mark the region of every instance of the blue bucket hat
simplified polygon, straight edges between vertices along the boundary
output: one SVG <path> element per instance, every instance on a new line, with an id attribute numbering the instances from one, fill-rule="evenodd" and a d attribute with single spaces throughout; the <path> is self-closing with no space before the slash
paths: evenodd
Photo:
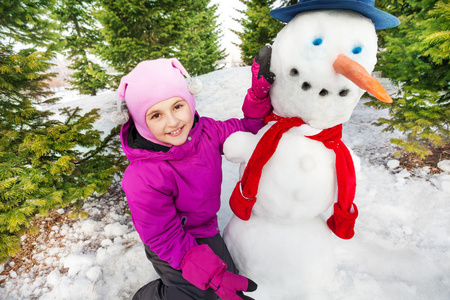
<path id="1" fill-rule="evenodd" d="M 349 10 L 357 12 L 371 19 L 375 26 L 375 30 L 384 29 L 397 26 L 401 23 L 398 18 L 374 7 L 374 0 L 300 0 L 297 4 L 272 10 L 269 14 L 274 18 L 286 23 L 293 19 L 298 13 L 315 10 Z"/>

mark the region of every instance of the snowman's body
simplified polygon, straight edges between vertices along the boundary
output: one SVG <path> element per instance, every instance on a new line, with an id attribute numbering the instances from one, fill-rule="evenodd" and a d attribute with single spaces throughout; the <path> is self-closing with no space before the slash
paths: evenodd
<path id="1" fill-rule="evenodd" d="M 248 295 L 255 299 L 264 300 L 283 299 L 287 300 L 306 299 L 331 299 L 329 289 L 333 279 L 331 274 L 334 270 L 333 249 L 329 235 L 331 234 L 324 221 L 314 218 L 303 223 L 287 225 L 267 222 L 262 218 L 252 218 L 244 225 L 242 220 L 234 217 L 228 226 L 228 230 L 241 232 L 240 236 L 229 237 L 226 239 L 227 245 L 241 245 L 231 249 L 231 254 L 236 257 L 235 261 L 242 274 L 258 283 L 258 290 Z M 262 238 L 257 240 L 253 238 L 258 235 Z M 295 258 L 291 259 L 295 248 Z M 270 251 L 266 250 L 270 244 Z"/>
<path id="2" fill-rule="evenodd" d="M 289 129 L 282 137 L 274 154 L 263 168 L 258 188 L 257 200 L 248 221 L 242 221 L 234 215 L 224 231 L 225 241 L 241 273 L 258 283 L 258 290 L 251 295 L 256 299 L 329 299 L 327 292 L 331 288 L 335 272 L 333 234 L 327 226 L 325 220 L 329 215 L 329 210 L 336 199 L 337 190 L 335 160 L 335 153 L 320 142 L 306 137 L 347 121 L 364 91 L 351 81 L 335 72 L 332 66 L 337 56 L 342 53 L 359 63 L 370 73 L 376 64 L 377 39 L 372 21 L 359 14 L 346 11 L 315 11 L 298 14 L 278 35 L 273 46 L 271 70 L 275 73 L 276 79 L 270 93 L 275 114 L 284 117 L 301 117 L 308 125 Z M 257 135 L 239 132 L 231 135 L 225 144 L 224 151 L 228 160 L 241 163 L 242 171 L 260 138 L 272 124 L 268 123 Z"/>
<path id="3" fill-rule="evenodd" d="M 232 218 L 224 233 L 226 243 L 241 273 L 258 283 L 258 290 L 250 295 L 256 299 L 327 299 L 327 289 L 333 280 L 334 266 L 332 235 L 320 214 L 328 209 L 334 201 L 336 192 L 335 185 L 334 153 L 319 142 L 304 137 L 301 128 L 291 128 L 281 139 L 276 151 L 263 170 L 260 183 L 258 198 L 249 221 L 243 221 L 236 217 Z M 236 133 L 227 141 L 228 145 L 232 144 L 246 146 L 247 150 L 255 147 L 259 137 L 268 128 L 263 128 L 257 136 L 246 133 Z M 240 149 L 226 148 L 227 157 L 233 161 L 233 152 Z M 317 186 L 332 187 L 318 190 Z"/>
<path id="4" fill-rule="evenodd" d="M 224 231 L 225 241 L 240 272 L 258 283 L 258 290 L 251 295 L 256 299 L 330 299 L 329 294 L 336 282 L 334 275 L 335 267 L 333 235 L 324 220 L 326 212 L 334 202 L 337 196 L 335 161 L 335 153 L 320 142 L 304 137 L 313 135 L 321 131 L 305 125 L 298 127 L 294 127 L 284 134 L 279 143 L 276 151 L 263 169 L 258 191 L 258 199 L 253 209 L 251 218 L 245 222 L 234 215 Z M 229 161 L 239 162 L 244 157 L 250 156 L 260 138 L 273 124 L 269 123 L 256 135 L 243 132 L 234 133 L 226 142 L 224 150 Z M 359 171 L 359 158 L 352 154 L 356 170 Z"/>

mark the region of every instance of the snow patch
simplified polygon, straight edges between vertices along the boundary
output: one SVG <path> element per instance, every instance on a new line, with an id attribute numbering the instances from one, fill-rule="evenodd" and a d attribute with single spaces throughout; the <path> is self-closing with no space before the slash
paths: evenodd
<path id="1" fill-rule="evenodd" d="M 387 163 L 388 168 L 391 169 L 396 169 L 398 166 L 399 168 L 400 162 L 401 161 L 394 159 L 390 160 Z"/>
<path id="2" fill-rule="evenodd" d="M 94 264 L 95 261 L 93 256 L 76 253 L 75 254 L 71 254 L 63 260 L 63 264 L 64 268 L 69 268 L 68 273 L 70 277 L 74 277 L 76 275 L 81 271 L 83 271 Z"/>
<path id="3" fill-rule="evenodd" d="M 124 235 L 128 232 L 128 227 L 125 225 L 121 225 L 121 224 L 117 222 L 115 223 L 106 225 L 104 229 L 106 235 L 110 237 L 116 237 Z"/>
<path id="4" fill-rule="evenodd" d="M 450 173 L 450 160 L 444 160 L 442 161 L 441 161 L 437 164 L 438 168 L 439 168 L 443 171 L 449 173 Z"/>

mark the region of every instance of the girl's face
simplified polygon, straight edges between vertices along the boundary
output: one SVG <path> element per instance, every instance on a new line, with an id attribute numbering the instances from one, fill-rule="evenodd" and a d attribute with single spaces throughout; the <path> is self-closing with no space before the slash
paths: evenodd
<path id="1" fill-rule="evenodd" d="M 186 140 L 193 125 L 194 118 L 189 106 L 186 101 L 179 97 L 173 97 L 154 104 L 154 105 L 149 108 L 146 114 L 146 123 L 149 129 L 156 139 L 161 142 L 172 145 L 182 145 Z"/>

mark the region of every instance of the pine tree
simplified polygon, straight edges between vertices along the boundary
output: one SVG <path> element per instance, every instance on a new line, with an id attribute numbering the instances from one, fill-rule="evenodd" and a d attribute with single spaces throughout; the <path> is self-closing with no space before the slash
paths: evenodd
<path id="1" fill-rule="evenodd" d="M 211 5 L 209 0 L 198 0 L 188 4 L 189 9 L 173 12 L 172 18 L 181 24 L 182 31 L 179 38 L 176 42 L 178 50 L 173 55 L 178 58 L 191 75 L 199 75 L 208 73 L 216 70 L 216 62 L 224 58 L 224 50 L 219 49 L 218 42 L 221 36 L 221 32 L 218 26 L 216 13 L 217 9 L 217 4 Z"/>
<path id="2" fill-rule="evenodd" d="M 59 22 L 59 29 L 63 34 L 62 43 L 62 47 L 67 53 L 69 59 L 73 61 L 70 68 L 74 70 L 70 83 L 82 94 L 87 94 L 95 96 L 98 90 L 106 88 L 110 80 L 104 69 L 99 64 L 94 62 L 92 58 L 97 44 L 102 43 L 102 37 L 96 21 L 93 16 L 95 8 L 95 0 L 59 0 L 53 11 L 53 17 Z"/>
<path id="3" fill-rule="evenodd" d="M 252 64 L 254 58 L 260 48 L 267 44 L 272 44 L 278 32 L 282 29 L 283 25 L 282 23 L 270 17 L 269 13 L 275 1 L 276 0 L 241 0 L 239 1 L 246 5 L 246 9 L 242 11 L 238 10 L 245 17 L 241 19 L 236 19 L 242 26 L 243 32 L 232 31 L 240 37 L 241 43 L 239 46 L 241 50 L 241 57 L 243 62 L 248 65 Z"/>
<path id="4" fill-rule="evenodd" d="M 243 32 L 233 31 L 241 39 L 241 44 L 237 45 L 241 50 L 241 57 L 244 63 L 248 65 L 252 64 L 253 60 L 259 49 L 268 44 L 272 44 L 278 33 L 284 26 L 281 22 L 273 18 L 269 15 L 270 11 L 275 8 L 273 4 L 277 3 L 281 7 L 295 4 L 298 2 L 294 0 L 285 0 L 281 1 L 269 0 L 239 0 L 248 7 L 244 10 L 237 10 L 246 17 L 239 19 L 235 19 L 243 26 Z"/>
<path id="5" fill-rule="evenodd" d="M 102 139 L 101 132 L 93 129 L 93 122 L 99 117 L 96 110 L 81 114 L 80 108 L 64 109 L 61 114 L 65 117 L 63 121 L 53 120 L 49 111 L 39 110 L 37 104 L 50 103 L 57 100 L 48 88 L 48 80 L 54 75 L 48 72 L 54 54 L 55 28 L 47 14 L 53 3 L 45 0 L 30 0 L 18 2 L 9 1 L 0 5 L 1 16 L 0 21 L 0 193 L 0 263 L 16 252 L 20 250 L 20 235 L 29 230 L 33 219 L 39 214 L 45 215 L 49 210 L 70 205 L 78 211 L 85 200 L 94 192 L 103 193 L 109 186 L 114 175 L 123 165 L 124 161 L 119 153 L 120 147 L 116 137 L 118 128 Z M 16 43 L 20 43 L 23 49 L 16 51 Z M 39 46 L 41 51 L 32 46 Z"/>
<path id="6" fill-rule="evenodd" d="M 15 1 L 2 1 L 0 5 L 0 27 L 1 25 L 0 35 L 4 40 L 1 41 L 2 45 L 9 45 L 21 40 L 22 44 L 33 44 L 39 46 L 48 46 L 48 41 L 54 38 L 55 34 L 50 30 L 52 27 L 52 22 L 48 19 L 42 17 L 46 9 L 52 8 L 53 0 L 23 0 L 19 2 Z"/>
<path id="7" fill-rule="evenodd" d="M 221 32 L 217 30 L 216 18 L 214 15 L 217 5 L 209 6 L 210 0 L 197 1 L 193 0 L 183 1 L 150 1 L 128 0 L 99 0 L 102 7 L 97 16 L 103 27 L 102 31 L 106 42 L 99 50 L 100 55 L 107 61 L 120 73 L 119 77 L 130 71 L 142 60 L 175 57 L 185 64 L 188 71 L 193 74 L 200 74 L 208 72 L 214 69 L 214 63 L 223 57 L 223 51 L 218 48 L 218 38 Z"/>
<path id="8" fill-rule="evenodd" d="M 22 131 L 30 129 L 30 124 L 26 124 L 23 120 L 32 116 L 36 118 L 40 116 L 31 105 L 31 101 L 50 94 L 44 90 L 44 81 L 51 76 L 42 72 L 50 67 L 48 62 L 51 58 L 51 52 L 37 52 L 32 49 L 24 49 L 18 52 L 14 52 L 14 44 L 18 41 L 25 43 L 34 43 L 39 46 L 46 47 L 48 41 L 54 36 L 49 28 L 51 24 L 41 16 L 52 1 L 23 1 L 21 6 L 18 2 L 1 2 L 0 7 L 0 65 L 0 197 L 0 263 L 20 249 L 20 240 L 14 233 L 18 231 L 18 223 L 26 223 L 28 216 L 33 213 L 26 209 L 17 209 L 16 198 L 23 198 L 31 184 L 25 184 L 18 194 L 10 192 L 18 181 L 19 176 L 22 171 L 21 164 L 14 152 L 9 150 L 13 147 L 19 148 L 16 141 L 20 139 Z M 39 126 L 39 119 L 35 126 Z"/>
<path id="9" fill-rule="evenodd" d="M 402 23 L 398 27 L 379 32 L 380 45 L 383 50 L 380 54 L 377 68 L 382 71 L 382 75 L 391 79 L 400 88 L 400 93 L 394 97 L 394 102 L 390 107 L 390 119 L 383 118 L 379 120 L 378 125 L 386 125 L 385 131 L 398 130 L 406 134 L 406 139 L 395 139 L 391 141 L 404 149 L 396 155 L 406 152 L 416 153 L 423 157 L 430 153 L 430 148 L 450 143 L 450 94 L 449 90 L 450 74 L 449 70 L 450 50 L 450 8 L 447 1 L 428 0 L 424 1 L 410 0 L 400 1 L 377 1 L 378 7 L 399 17 Z"/>

